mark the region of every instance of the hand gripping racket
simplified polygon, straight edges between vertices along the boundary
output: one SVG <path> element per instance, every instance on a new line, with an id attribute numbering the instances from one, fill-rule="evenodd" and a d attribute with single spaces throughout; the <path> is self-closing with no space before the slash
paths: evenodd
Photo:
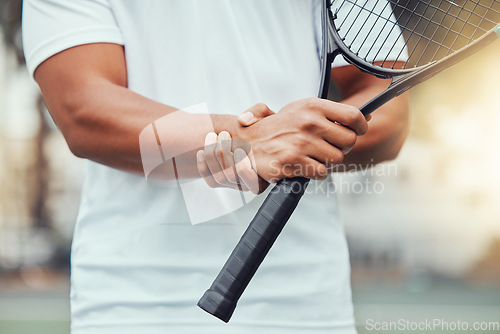
<path id="1" fill-rule="evenodd" d="M 346 61 L 366 72 L 381 78 L 392 78 L 392 83 L 385 91 L 360 108 L 361 112 L 366 116 L 388 101 L 412 87 L 473 54 L 495 40 L 500 36 L 500 0 L 337 0 L 332 5 L 326 0 L 323 6 L 323 79 L 319 96 L 325 99 L 328 89 L 330 64 L 337 55 L 342 55 Z M 201 308 L 225 322 L 229 321 L 241 295 L 296 207 L 310 180 L 303 178 L 292 178 L 279 181 L 264 202 L 210 288 L 197 303 Z"/>

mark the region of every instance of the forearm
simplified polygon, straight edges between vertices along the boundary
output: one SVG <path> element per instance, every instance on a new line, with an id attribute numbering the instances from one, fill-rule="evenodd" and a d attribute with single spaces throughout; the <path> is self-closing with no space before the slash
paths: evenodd
<path id="1" fill-rule="evenodd" d="M 35 72 L 35 79 L 39 84 L 51 115 L 62 132 L 74 154 L 114 168 L 136 173 L 154 170 L 154 176 L 164 179 L 200 177 L 197 169 L 196 152 L 204 147 L 205 138 L 209 132 L 229 132 L 232 138 L 232 151 L 242 147 L 248 154 L 252 148 L 256 170 L 267 181 L 293 176 L 322 177 L 326 174 L 326 165 L 339 163 L 354 144 L 357 136 L 366 133 L 367 123 L 358 109 L 349 106 L 313 98 L 294 101 L 283 107 L 280 113 L 265 118 L 252 126 L 241 127 L 235 116 L 223 115 L 192 114 L 176 109 L 183 106 L 167 106 L 151 100 L 129 90 L 125 53 L 122 45 L 99 43 L 70 48 L 44 61 Z M 157 166 L 167 167 L 164 174 L 155 173 L 163 169 Z M 305 165 L 315 167 L 314 171 L 303 169 Z M 141 136 L 143 130 L 149 132 L 148 136 Z M 175 157 L 175 165 L 168 164 Z M 148 168 L 143 167 L 145 157 Z"/>
<path id="2" fill-rule="evenodd" d="M 167 116 L 161 127 L 155 127 L 161 147 L 166 160 L 179 156 L 176 162 L 178 170 L 183 170 L 179 177 L 199 177 L 196 167 L 196 151 L 203 148 L 205 136 L 211 131 L 219 132 L 225 130 L 238 134 L 236 116 L 193 114 L 181 111 L 174 107 L 165 105 L 146 98 L 112 82 L 102 80 L 88 84 L 73 94 L 68 93 L 58 99 L 48 99 L 54 102 L 49 107 L 70 148 L 75 155 L 124 171 L 142 174 L 143 170 L 140 148 L 139 137 L 145 127 Z M 166 170 L 164 174 L 155 176 L 169 179 L 176 176 Z M 158 142 L 152 141 L 145 144 L 152 146 L 152 151 L 158 150 Z"/>
<path id="3" fill-rule="evenodd" d="M 238 140 L 239 127 L 235 116 L 191 114 L 176 109 L 183 106 L 168 106 L 154 101 L 136 93 L 129 89 L 125 54 L 123 46 L 115 44 L 97 43 L 77 46 L 63 51 L 49 58 L 39 65 L 34 74 L 35 78 L 41 89 L 45 101 L 53 119 L 63 134 L 72 152 L 76 155 L 124 171 L 143 174 L 143 158 L 141 148 L 148 154 L 152 153 L 158 156 L 161 150 L 166 161 L 176 158 L 177 170 L 182 172 L 179 177 L 199 177 L 196 166 L 196 149 L 203 149 L 205 137 L 209 132 L 227 130 L 235 134 Z M 153 123 L 157 125 L 155 134 L 140 138 L 142 131 Z M 177 177 L 170 167 L 166 174 L 153 176 L 169 179 Z M 155 171 L 161 170 L 167 163 L 162 163 Z M 154 167 L 160 160 L 155 158 Z"/>

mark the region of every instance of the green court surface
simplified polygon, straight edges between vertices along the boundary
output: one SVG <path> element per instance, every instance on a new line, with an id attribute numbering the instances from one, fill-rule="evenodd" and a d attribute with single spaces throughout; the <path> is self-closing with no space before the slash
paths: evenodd
<path id="1" fill-rule="evenodd" d="M 70 325 L 69 321 L 4 321 L 0 320 L 0 333 L 5 334 L 68 334 Z"/>
<path id="2" fill-rule="evenodd" d="M 69 301 L 67 292 L 48 292 L 44 293 L 22 292 L 0 292 L 0 334 L 68 334 L 70 325 L 69 318 Z"/>
<path id="3" fill-rule="evenodd" d="M 359 334 L 377 333 L 384 334 L 431 334 L 435 333 L 446 334 L 470 333 L 487 334 L 500 334 L 500 289 L 481 289 L 468 287 L 464 285 L 446 284 L 441 284 L 416 293 L 407 288 L 393 288 L 385 286 L 361 288 L 354 288 L 353 297 L 355 304 L 356 321 Z M 474 330 L 475 325 L 491 329 L 487 330 Z M 389 326 L 392 324 L 392 330 L 382 329 L 382 325 Z M 458 325 L 463 326 L 461 330 L 453 328 Z M 417 327 L 412 329 L 411 326 L 422 326 L 422 331 Z M 378 326 L 378 330 L 374 327 L 376 322 Z M 400 324 L 404 329 L 398 328 Z M 437 325 L 432 327 L 433 322 Z M 427 323 L 429 327 L 425 327 Z"/>
<path id="4" fill-rule="evenodd" d="M 429 334 L 436 333 L 445 334 L 470 333 L 491 334 L 495 333 L 500 334 L 500 330 L 465 331 L 436 329 L 432 331 L 408 330 L 377 330 L 366 327 L 370 321 L 379 323 L 405 321 L 416 323 L 440 319 L 450 323 L 459 321 L 468 323 L 472 326 L 474 322 L 500 323 L 500 290 L 483 290 L 471 289 L 461 286 L 447 286 L 435 287 L 426 291 L 410 292 L 402 288 L 380 287 L 355 288 L 353 294 L 355 303 L 357 327 L 360 334 L 378 333 L 385 334 Z M 67 292 L 62 292 L 42 293 L 16 292 L 0 293 L 0 334 L 69 334 L 69 302 Z"/>

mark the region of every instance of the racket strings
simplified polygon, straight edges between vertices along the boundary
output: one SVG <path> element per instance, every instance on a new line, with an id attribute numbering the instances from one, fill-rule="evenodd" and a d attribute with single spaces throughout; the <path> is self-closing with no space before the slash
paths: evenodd
<path id="1" fill-rule="evenodd" d="M 405 21 L 404 25 L 398 24 L 403 28 L 402 30 L 398 37 L 399 38 L 403 37 L 404 30 L 408 30 L 406 27 L 412 17 L 408 16 L 406 21 Z M 413 30 L 409 30 L 410 35 L 410 37 L 413 36 L 418 36 L 420 42 L 422 39 L 427 39 L 427 37 Z M 406 39 L 404 44 L 404 48 L 401 48 L 400 52 L 398 54 L 397 58 L 400 58 L 402 54 L 408 47 L 408 39 Z M 411 52 L 407 59 L 410 59 L 415 51 L 415 47 Z M 412 10 L 414 13 L 417 8 L 419 3 L 417 2 L 416 1 L 415 6 Z M 417 25 L 419 24 L 423 16 L 419 16 L 418 19 Z M 385 62 L 389 56 L 389 52 L 384 60 L 384 62 Z M 401 11 L 399 16 L 402 16 L 404 12 L 405 11 Z M 406 65 L 401 66 L 404 68 L 405 66 Z M 397 20 L 397 22 L 400 22 L 400 21 Z M 392 49 L 395 46 L 393 45 Z M 391 2 L 392 5 L 392 1 L 388 1 Z M 398 25 L 397 23 L 395 24 Z"/>
<path id="2" fill-rule="evenodd" d="M 384 21 L 384 24 L 375 38 L 374 42 L 377 42 L 388 22 L 393 25 L 389 33 L 393 32 L 395 27 L 398 27 L 398 23 L 394 20 L 383 16 L 368 9 L 350 0 L 343 1 L 354 5 L 349 12 L 352 12 L 352 8 L 357 7 L 362 10 L 356 15 L 355 20 L 357 20 L 361 11 L 365 11 L 379 20 Z M 424 39 L 430 42 L 432 40 L 428 37 L 414 30 L 410 29 L 406 26 L 411 18 L 411 16 L 408 16 L 406 22 L 398 28 L 408 31 L 412 35 L 416 36 L 420 39 Z M 383 42 L 382 42 L 374 57 L 378 58 L 387 41 L 391 34 L 387 34 Z M 401 48 L 397 56 L 397 60 L 393 61 L 391 68 L 393 68 L 397 61 L 401 59 L 402 54 L 405 49 Z M 351 39 L 348 46 L 352 51 L 354 41 L 361 31 L 360 29 L 354 39 Z M 390 54 L 388 51 L 387 54 L 381 62 L 381 66 L 385 65 Z M 357 56 L 364 45 L 360 45 L 355 53 Z M 448 48 L 445 44 L 436 43 L 444 48 Z M 377 43 L 373 43 L 368 52 L 369 53 L 375 45 Z M 392 44 L 390 51 L 392 51 L 397 44 Z M 364 40 L 364 43 L 371 36 L 367 35 Z M 353 25 L 352 25 L 345 34 L 346 36 L 349 32 Z M 366 19 L 361 27 L 364 27 L 367 21 Z M 404 14 L 401 12 L 398 17 L 398 19 Z M 425 16 L 417 15 L 420 19 Z M 348 19 L 345 16 L 343 23 Z M 383 0 L 388 4 L 391 2 Z M 402 31 L 398 36 L 399 37 L 402 35 Z M 379 0 L 376 1 L 378 4 Z M 405 47 L 407 46 L 405 42 Z"/>
<path id="3" fill-rule="evenodd" d="M 434 37 L 438 30 L 437 28 L 431 35 L 433 36 L 427 37 L 423 34 L 419 34 L 419 38 L 408 57 L 410 60 L 417 49 L 417 46 L 421 43 L 423 38 L 427 43 L 423 49 L 427 49 L 431 43 L 435 43 L 440 47 L 448 50 L 448 54 L 450 51 L 454 51 L 452 48 L 445 45 L 434 40 Z M 439 26 L 442 26 L 444 19 L 448 16 L 449 11 L 452 7 L 452 2 L 448 1 L 450 4 L 444 15 L 441 18 L 440 22 L 434 22 L 433 20 L 435 16 L 439 11 L 435 10 L 431 18 L 427 20 L 427 24 L 423 30 L 426 31 L 431 23 L 435 23 Z M 438 6 L 436 7 L 429 4 L 426 8 L 426 12 L 428 8 L 432 8 L 441 10 L 440 6 L 443 4 L 443 0 L 441 0 Z M 417 63 L 419 63 L 424 55 L 424 53 L 421 53 Z M 423 15 L 419 15 L 419 20 L 425 17 Z M 455 17 L 456 20 L 459 17 Z"/>
<path id="4" fill-rule="evenodd" d="M 450 9 L 452 8 L 451 3 L 450 5 L 442 17 L 439 23 L 440 27 L 443 23 L 443 22 L 448 14 Z M 434 39 L 436 34 L 438 30 L 436 30 L 428 40 L 426 45 L 425 48 L 427 48 Z M 417 61 L 417 63 L 420 63 L 424 55 L 424 53 L 422 53 Z M 444 45 L 440 45 L 440 47 L 443 47 L 448 49 L 448 53 L 449 52 L 453 50 Z M 435 52 L 431 58 L 433 60 L 436 54 Z M 416 50 L 416 46 L 415 46 L 412 52 L 412 55 L 415 50 Z M 443 1 L 441 1 L 439 5 L 440 6 L 442 5 Z M 437 12 L 438 11 L 434 12 L 437 13 Z M 440 44 L 442 43 L 437 43 Z M 411 59 L 411 54 L 410 57 Z"/>
<path id="5" fill-rule="evenodd" d="M 459 37 L 459 36 L 463 36 L 462 33 L 466 25 L 467 24 L 463 24 L 461 28 L 459 33 L 455 35 L 455 36 L 454 40 L 452 44 L 456 43 L 456 42 Z M 471 40 L 472 42 L 472 36 L 477 32 L 478 28 L 481 29 L 479 26 L 479 25 L 473 27 L 475 27 L 475 28 L 474 32 L 471 34 L 467 42 L 468 45 Z M 470 19 L 473 14 L 474 14 L 473 11 L 469 11 L 469 14 L 466 21 L 469 22 Z M 474 3 L 474 9 L 476 9 L 478 5 L 479 4 L 472 1 L 470 2 Z M 448 50 L 447 55 L 450 54 L 450 50 Z M 467 12 L 466 9 L 465 12 Z M 463 10 L 462 8 L 461 11 Z M 482 19 L 481 22 L 483 21 Z"/>
<path id="6" fill-rule="evenodd" d="M 376 60 L 378 56 L 382 50 L 384 45 L 386 45 L 388 39 L 398 25 L 395 23 L 391 21 L 387 20 L 384 24 L 384 28 L 388 22 L 394 23 L 393 24 L 389 32 L 382 43 L 381 44 L 374 57 Z M 397 44 L 393 43 L 389 51 L 390 52 L 386 52 L 386 56 L 381 64 L 382 68 L 386 64 L 389 57 L 389 56 L 394 49 L 396 45 Z M 401 48 L 390 68 L 394 68 L 397 63 L 397 60 L 400 59 L 401 55 L 405 50 L 405 48 Z M 382 29 L 379 34 L 375 40 L 375 43 L 370 47 L 370 51 L 378 40 L 382 32 Z M 402 11 L 396 19 L 396 23 L 400 20 L 403 13 Z M 398 39 L 401 38 L 402 33 L 401 31 L 398 35 Z M 389 4 L 389 1 L 386 2 Z"/>
<path id="7" fill-rule="evenodd" d="M 498 21 L 499 13 L 493 6 L 499 6 L 498 1 L 493 0 L 486 5 L 484 1 L 463 1 L 462 7 L 453 1 L 446 0 L 437 5 L 429 0 L 420 2 L 427 4 L 424 12 L 416 12 L 417 16 L 428 22 L 422 29 L 418 24 L 410 28 L 417 27 L 426 38 L 419 37 L 417 41 L 412 41 L 413 48 L 408 59 L 416 66 L 440 59 L 466 46 L 481 36 L 496 25 Z M 427 13 L 434 11 L 430 18 Z M 434 20 L 440 16 L 442 18 L 438 21 Z M 411 38 L 407 38 L 407 45 L 410 39 Z M 415 55 L 419 57 L 412 57 Z M 423 38 L 426 42 L 422 41 Z"/>
<path id="8" fill-rule="evenodd" d="M 426 9 L 430 8 L 442 13 L 464 23 L 469 23 L 473 24 L 469 21 L 471 15 L 474 15 L 480 18 L 485 19 L 485 17 L 481 15 L 474 11 L 477 7 L 484 8 L 498 14 L 499 12 L 494 10 L 493 8 L 482 5 L 480 3 L 468 0 L 469 3 L 474 4 L 474 9 L 472 10 L 465 8 L 465 6 L 460 7 L 459 14 L 462 12 L 469 13 L 469 18 L 468 16 L 466 20 L 460 17 L 449 12 L 449 9 L 453 7 L 458 5 L 452 1 L 446 0 L 449 4 L 448 8 L 445 12 L 440 6 L 443 1 L 440 2 L 440 5 L 437 6 L 432 4 L 432 2 L 419 1 L 426 5 Z M 402 9 L 406 9 L 405 7 L 400 5 L 398 1 L 390 0 L 391 3 L 395 6 L 401 7 Z M 421 14 L 415 12 L 414 15 L 421 17 Z M 496 23 L 492 21 L 487 19 L 490 23 Z M 476 27 L 480 28 L 479 26 Z"/>
<path id="9" fill-rule="evenodd" d="M 496 26 L 500 20 L 500 0 L 346 0 L 342 1 L 338 0 L 333 3 L 336 18 L 340 23 L 334 22 L 339 35 L 351 52 L 373 65 L 377 62 L 377 66 L 402 69 L 421 66 L 447 56 L 457 51 L 471 43 Z"/>
<path id="10" fill-rule="evenodd" d="M 356 34 L 353 38 L 353 42 L 356 41 L 357 37 L 358 37 L 365 26 L 367 22 L 366 20 L 365 20 L 362 25 L 359 29 Z M 373 8 L 371 9 L 372 13 L 373 11 L 377 5 L 379 1 L 378 0 L 373 4 Z M 367 35 L 365 38 L 365 42 L 368 37 Z M 359 54 L 359 49 L 357 53 L 356 51 L 356 54 Z M 362 42 L 361 44 L 362 46 L 364 42 Z M 352 29 L 352 26 L 351 27 Z"/>
<path id="11" fill-rule="evenodd" d="M 342 32 L 344 37 L 341 39 L 346 40 L 346 36 L 348 36 L 353 26 L 355 26 L 353 23 L 358 21 L 362 13 L 368 14 L 370 16 L 374 16 L 379 21 L 384 21 L 383 27 L 375 38 L 375 42 L 379 39 L 388 23 L 390 22 L 391 32 L 397 24 L 389 18 L 377 13 L 382 12 L 386 9 L 390 2 L 383 0 L 385 4 L 382 10 L 375 11 L 375 9 L 379 3 L 379 0 L 371 1 L 373 3 L 371 9 L 365 7 L 369 1 L 369 0 L 364 1 L 363 5 L 358 4 L 357 0 L 352 1 L 349 0 L 341 2 L 340 6 L 336 8 L 335 15 L 338 16 L 346 2 L 352 5 L 347 14 L 342 13 L 343 20 L 336 30 Z M 353 50 L 354 46 L 353 45 L 356 41 L 357 38 L 369 21 L 365 16 L 361 27 L 353 38 L 349 38 L 349 43 L 348 48 L 351 50 L 358 56 L 364 45 L 370 36 L 370 34 L 374 27 L 370 28 L 370 33 L 367 33 L 362 43 L 360 43 L 356 51 Z M 350 23 L 349 27 L 346 32 L 342 31 L 342 26 L 347 22 Z M 350 16 L 355 8 L 359 9 L 353 20 Z M 372 50 L 373 46 L 376 46 L 374 42 L 368 53 L 369 54 Z M 380 52 L 379 48 L 374 58 L 376 58 Z M 390 35 L 388 33 L 382 46 Z M 394 60 L 393 67 L 396 62 Z"/>

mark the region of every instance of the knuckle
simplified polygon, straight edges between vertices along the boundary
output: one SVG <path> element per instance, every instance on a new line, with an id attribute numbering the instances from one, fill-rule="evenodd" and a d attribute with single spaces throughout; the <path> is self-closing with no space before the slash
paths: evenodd
<path id="1" fill-rule="evenodd" d="M 254 106 L 257 110 L 261 110 L 263 111 L 268 109 L 268 106 L 266 104 L 262 103 L 258 103 Z"/>
<path id="2" fill-rule="evenodd" d="M 309 144 L 309 142 L 306 137 L 301 133 L 296 136 L 295 137 L 292 143 L 291 142 L 292 146 L 291 148 L 288 152 L 288 156 L 295 156 L 299 155 L 299 153 L 305 150 Z"/>
<path id="3" fill-rule="evenodd" d="M 319 98 L 315 97 L 311 97 L 311 98 L 306 99 L 304 106 L 309 109 L 310 109 L 314 110 L 319 109 L 320 105 L 321 102 Z"/>
<path id="4" fill-rule="evenodd" d="M 227 173 L 226 176 L 227 181 L 232 184 L 236 184 L 237 182 L 236 178 L 235 177 L 232 173 Z"/>
<path id="5" fill-rule="evenodd" d="M 214 180 L 220 185 L 224 185 L 225 183 L 225 178 L 221 173 L 217 173 L 213 175 Z"/>
<path id="6" fill-rule="evenodd" d="M 340 150 L 336 149 L 331 152 L 329 159 L 329 165 L 337 165 L 343 162 L 344 158 L 345 157 L 343 152 Z"/>
<path id="7" fill-rule="evenodd" d="M 315 132 L 319 127 L 320 129 L 320 124 L 317 118 L 314 114 L 308 113 L 303 113 L 300 118 L 299 129 L 305 132 Z"/>
<path id="8" fill-rule="evenodd" d="M 295 149 L 292 149 L 284 153 L 282 158 L 281 160 L 284 168 L 288 168 L 292 165 L 294 165 L 298 163 L 299 161 L 299 156 L 298 152 L 300 149 L 300 147 L 296 147 Z"/>
<path id="9" fill-rule="evenodd" d="M 337 150 L 337 154 L 335 158 L 335 163 L 338 164 L 342 163 L 344 160 L 345 156 L 343 152 L 339 150 Z"/>
<path id="10" fill-rule="evenodd" d="M 227 177 L 231 182 L 236 183 L 236 182 L 238 178 L 236 176 L 236 172 L 232 169 L 228 169 L 227 173 Z"/>
<path id="11" fill-rule="evenodd" d="M 346 118 L 350 125 L 358 121 L 362 116 L 362 115 L 358 109 L 352 106 L 348 106 L 348 107 L 346 110 Z"/>
<path id="12" fill-rule="evenodd" d="M 355 132 L 351 131 L 350 131 L 346 133 L 346 144 L 349 148 L 350 147 L 354 146 L 357 140 L 357 134 Z"/>

